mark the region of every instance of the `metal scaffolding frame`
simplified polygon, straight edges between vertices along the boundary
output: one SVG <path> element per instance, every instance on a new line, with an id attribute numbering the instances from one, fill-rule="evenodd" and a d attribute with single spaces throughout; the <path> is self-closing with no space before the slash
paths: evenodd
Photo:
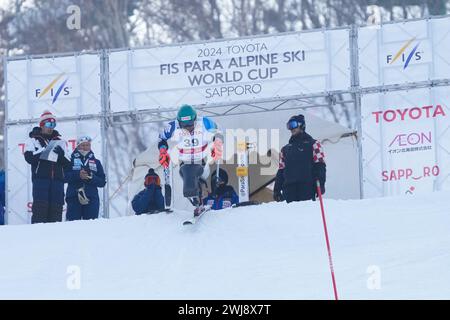
<path id="1" fill-rule="evenodd" d="M 398 91 L 445 86 L 450 86 L 450 78 L 446 79 L 412 82 L 394 85 L 386 85 L 364 88 L 360 86 L 359 71 L 358 33 L 359 25 L 352 25 L 348 27 L 325 29 L 321 31 L 344 29 L 349 29 L 350 61 L 350 86 L 348 90 L 321 92 L 312 94 L 269 99 L 254 99 L 237 103 L 218 103 L 194 106 L 202 113 L 212 117 L 218 116 L 243 115 L 264 112 L 271 112 L 285 110 L 294 110 L 324 107 L 332 108 L 339 105 L 352 105 L 356 111 L 357 119 L 356 128 L 357 132 L 361 133 L 361 97 L 365 94 Z M 10 126 L 34 123 L 39 119 L 26 119 L 14 121 L 8 121 L 7 65 L 8 61 L 66 57 L 95 53 L 100 55 L 101 85 L 101 112 L 97 114 L 87 114 L 58 118 L 58 121 L 70 122 L 78 120 L 97 119 L 101 122 L 102 147 L 106 174 L 109 174 L 108 151 L 106 140 L 108 130 L 115 126 L 136 123 L 154 123 L 173 119 L 177 108 L 160 108 L 121 112 L 112 112 L 110 108 L 110 92 L 109 53 L 127 50 L 147 49 L 155 46 L 133 48 L 66 53 L 23 56 L 4 58 L 4 74 L 6 93 L 6 101 L 4 135 L 5 139 L 4 156 L 6 167 L 8 162 L 7 130 Z M 360 197 L 363 198 L 363 174 L 361 134 L 357 134 L 357 143 L 359 159 Z M 104 217 L 109 217 L 109 191 L 108 183 L 104 193 Z M 209 43 L 236 40 L 234 39 L 220 39 L 209 41 L 201 41 L 169 45 L 174 46 L 201 43 Z M 448 18 L 449 15 L 422 19 L 414 19 L 385 23 L 381 25 L 413 21 Z M 279 35 L 298 33 L 314 32 L 319 30 L 306 30 L 308 31 L 283 33 Z M 249 36 L 235 39 L 250 39 L 267 37 L 267 35 L 253 37 Z M 8 209 L 8 196 L 5 203 Z M 6 184 L 9 178 L 6 174 Z"/>
<path id="2" fill-rule="evenodd" d="M 266 112 L 324 107 L 331 107 L 341 104 L 355 103 L 349 92 L 341 91 L 343 92 L 328 93 L 322 96 L 318 95 L 305 96 L 301 96 L 283 99 L 276 99 L 269 101 L 256 101 L 232 104 L 208 105 L 196 105 L 195 108 L 203 114 L 211 117 L 235 115 L 241 115 Z M 149 123 L 173 120 L 173 116 L 177 112 L 177 108 L 169 108 L 165 109 L 156 109 L 110 113 L 108 121 L 110 125 L 123 125 L 135 123 Z M 340 97 L 345 94 L 347 97 Z"/>

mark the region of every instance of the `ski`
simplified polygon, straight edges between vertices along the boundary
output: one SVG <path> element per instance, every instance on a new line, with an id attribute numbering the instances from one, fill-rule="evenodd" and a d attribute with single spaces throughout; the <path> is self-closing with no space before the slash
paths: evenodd
<path id="1" fill-rule="evenodd" d="M 165 204 L 165 208 L 166 212 L 172 212 L 172 191 L 171 170 L 170 166 L 166 168 L 164 168 L 164 188 Z"/>
<path id="2" fill-rule="evenodd" d="M 201 211 L 199 215 L 195 216 L 194 217 L 183 222 L 183 225 L 192 225 L 196 223 L 204 214 L 210 210 L 211 210 L 211 206 L 205 206 L 202 211 Z"/>
<path id="3" fill-rule="evenodd" d="M 153 210 L 148 212 L 142 213 L 145 214 L 149 215 L 153 214 L 157 214 L 163 212 L 167 213 L 168 214 L 173 212 L 173 210 L 171 209 L 164 209 L 160 210 Z"/>
<path id="4" fill-rule="evenodd" d="M 255 201 L 244 201 L 246 202 L 242 202 L 232 205 L 232 208 L 236 208 L 246 206 L 260 205 L 262 203 Z"/>

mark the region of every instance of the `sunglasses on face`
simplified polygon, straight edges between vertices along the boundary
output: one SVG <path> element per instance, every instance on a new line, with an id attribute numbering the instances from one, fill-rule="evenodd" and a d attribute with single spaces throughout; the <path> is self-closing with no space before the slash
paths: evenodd
<path id="1" fill-rule="evenodd" d="M 225 182 L 220 176 L 219 177 L 215 177 L 215 180 L 216 184 L 224 184 Z"/>
<path id="2" fill-rule="evenodd" d="M 195 124 L 195 120 L 191 120 L 189 121 L 179 122 L 180 127 L 182 128 L 186 128 L 193 127 Z"/>

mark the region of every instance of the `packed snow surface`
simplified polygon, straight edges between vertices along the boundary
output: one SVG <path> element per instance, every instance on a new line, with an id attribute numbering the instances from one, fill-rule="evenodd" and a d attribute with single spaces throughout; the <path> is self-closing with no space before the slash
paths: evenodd
<path id="1" fill-rule="evenodd" d="M 330 270 L 319 203 L 310 201 L 297 203 L 272 203 L 206 213 L 195 226 L 182 226 L 182 222 L 192 215 L 186 211 L 90 221 L 0 227 L 0 299 L 24 298 L 29 299 L 292 299 L 333 299 Z M 340 299 L 450 299 L 450 197 L 444 191 L 427 195 L 342 201 L 325 199 L 325 209 L 338 291 Z"/>

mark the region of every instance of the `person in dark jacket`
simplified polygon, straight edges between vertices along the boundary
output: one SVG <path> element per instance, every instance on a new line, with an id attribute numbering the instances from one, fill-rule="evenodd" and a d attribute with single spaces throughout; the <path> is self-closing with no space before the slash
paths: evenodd
<path id="1" fill-rule="evenodd" d="M 41 115 L 39 126 L 33 128 L 25 145 L 24 156 L 26 161 L 31 165 L 32 175 L 32 193 L 33 197 L 32 212 L 32 223 L 58 222 L 62 221 L 62 212 L 64 201 L 64 170 L 70 163 L 67 147 L 67 142 L 61 139 L 60 134 L 54 129 L 56 126 L 56 118 L 51 112 L 46 111 Z"/>
<path id="2" fill-rule="evenodd" d="M 94 154 L 91 149 L 91 143 L 92 139 L 88 136 L 82 136 L 77 139 L 77 146 L 71 156 L 71 166 L 66 172 L 66 182 L 68 183 L 66 199 L 67 206 L 66 221 L 97 219 L 99 215 L 99 210 L 100 202 L 98 192 L 98 188 L 103 188 L 106 183 L 105 173 L 100 160 L 96 159 Z"/>
<path id="3" fill-rule="evenodd" d="M 205 205 L 210 205 L 213 210 L 218 210 L 230 207 L 234 204 L 239 203 L 239 198 L 232 186 L 228 185 L 228 175 L 226 171 L 222 169 L 219 169 L 219 176 L 217 180 L 216 175 L 216 171 L 215 170 L 211 176 L 211 185 L 212 191 L 203 201 Z"/>
<path id="4" fill-rule="evenodd" d="M 165 209 L 164 200 L 161 189 L 159 176 L 155 173 L 154 169 L 150 168 L 145 178 L 144 183 L 145 189 L 141 191 L 133 198 L 132 203 L 132 207 L 135 212 L 138 215 L 146 213 L 149 214 L 157 213 L 162 211 Z"/>
<path id="5" fill-rule="evenodd" d="M 291 137 L 288 144 L 281 149 L 279 163 L 279 169 L 276 176 L 274 191 L 274 200 L 279 201 L 285 200 L 288 202 L 296 201 L 315 200 L 316 196 L 316 180 L 319 180 L 320 184 L 321 192 L 325 193 L 326 170 L 325 157 L 321 144 L 305 132 L 305 119 L 303 115 L 298 115 L 290 118 L 287 124 L 287 128 L 291 131 Z"/>

